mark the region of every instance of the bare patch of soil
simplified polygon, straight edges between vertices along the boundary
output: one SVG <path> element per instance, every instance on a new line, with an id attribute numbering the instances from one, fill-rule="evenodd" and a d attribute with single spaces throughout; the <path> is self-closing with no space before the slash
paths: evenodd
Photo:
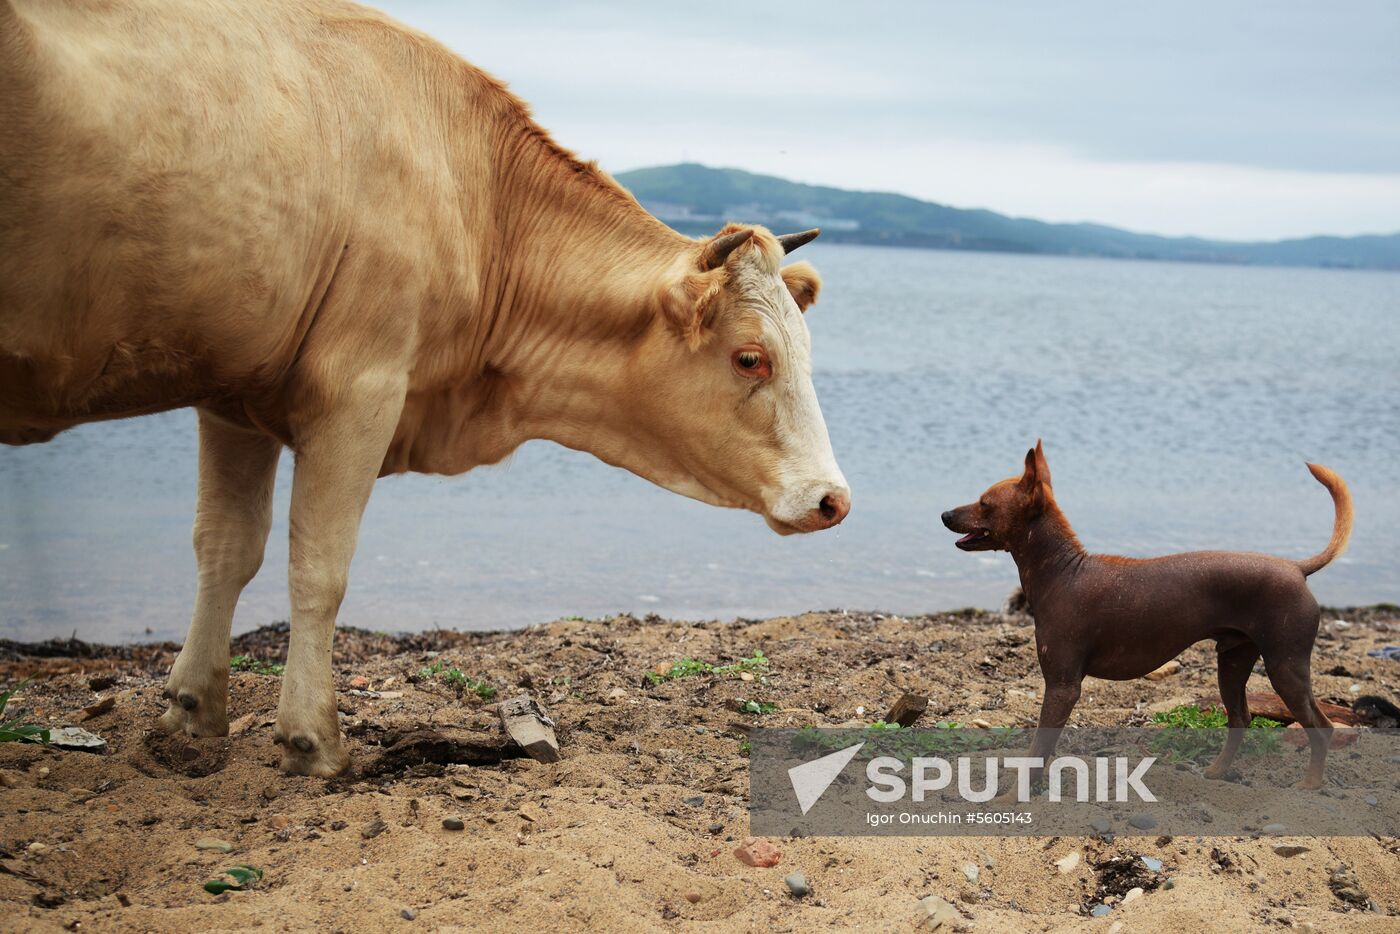
<path id="1" fill-rule="evenodd" d="M 977 612 L 904 618 L 872 614 L 814 613 L 796 617 L 702 623 L 630 618 L 560 622 L 509 633 L 432 632 L 403 637 L 343 630 L 336 641 L 338 703 L 358 774 L 334 781 L 282 776 L 271 737 L 280 678 L 246 672 L 231 675 L 230 737 L 192 741 L 152 732 L 163 706 L 161 678 L 174 657 L 174 645 L 104 647 L 69 641 L 37 647 L 0 643 L 0 684 L 35 674 L 10 711 L 48 725 L 79 724 L 108 740 L 106 755 L 11 743 L 0 745 L 0 928 L 105 930 L 294 929 L 380 931 L 399 925 L 486 930 L 909 930 L 921 899 L 934 894 L 957 906 L 962 928 L 977 931 L 1069 931 L 1085 925 L 1088 905 L 1116 902 L 1102 929 L 1250 931 L 1309 922 L 1326 931 L 1400 929 L 1400 843 L 1386 838 L 1322 838 L 1291 857 L 1254 838 L 805 838 L 774 840 L 782 859 L 776 867 L 746 866 L 733 853 L 747 835 L 744 727 L 822 725 L 877 720 L 904 691 L 931 698 L 921 724 L 945 718 L 1001 725 L 1033 724 L 1041 691 L 1029 618 Z M 1330 611 L 1314 664 L 1318 697 L 1349 707 L 1359 693 L 1395 698 L 1400 663 L 1366 656 L 1367 649 L 1400 641 L 1397 611 Z M 1204 645 L 1184 654 L 1181 671 L 1157 682 L 1087 682 L 1072 725 L 1127 725 L 1215 690 L 1214 654 Z M 546 764 L 520 757 L 500 730 L 495 704 L 524 691 L 536 696 L 556 722 L 562 761 Z M 286 626 L 272 626 L 237 638 L 232 653 L 276 663 L 285 655 Z M 202 884 L 236 863 L 262 868 L 263 880 L 248 891 L 209 895 Z M 731 669 L 653 683 L 646 674 L 684 657 Z M 769 661 L 750 681 L 737 663 L 758 651 Z M 811 894 L 794 898 L 783 876 L 801 871 Z M 82 710 L 110 695 L 113 706 L 84 721 Z M 1143 855 L 1162 862 L 1161 873 L 1145 873 Z M 1147 893 L 1117 904 L 1134 887 Z"/>

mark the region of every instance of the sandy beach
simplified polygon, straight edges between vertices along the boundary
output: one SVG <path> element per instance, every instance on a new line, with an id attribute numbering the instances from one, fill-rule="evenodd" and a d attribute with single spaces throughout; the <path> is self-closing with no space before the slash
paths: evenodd
<path id="1" fill-rule="evenodd" d="M 230 737 L 190 741 L 152 732 L 174 644 L 106 648 L 82 643 L 0 644 L 0 685 L 33 676 L 6 712 L 45 726 L 81 725 L 108 741 L 102 756 L 17 742 L 0 744 L 0 899 L 7 907 L 0 928 L 16 930 L 616 930 L 915 930 L 920 900 L 934 895 L 953 906 L 943 930 L 998 932 L 1299 929 L 1326 932 L 1400 930 L 1400 841 L 1390 838 L 1298 838 L 1303 851 L 1287 857 L 1258 837 L 995 838 L 775 838 L 778 866 L 751 868 L 732 853 L 747 834 L 745 727 L 821 725 L 876 719 L 906 690 L 931 698 L 923 723 L 944 719 L 1000 725 L 1033 725 L 1040 689 L 1029 617 L 976 611 L 914 617 L 835 611 L 761 620 L 697 623 L 627 617 L 560 621 L 515 632 L 385 635 L 342 629 L 335 644 L 338 702 L 358 773 L 332 781 L 282 776 L 271 739 L 286 626 L 265 627 L 234 640 L 247 669 L 231 675 Z M 1400 663 L 1365 654 L 1400 639 L 1400 609 L 1327 610 L 1313 665 L 1318 698 L 1346 705 L 1360 693 L 1396 697 Z M 1088 682 L 1071 725 L 1130 725 L 1215 689 L 1214 655 L 1204 644 L 1184 654 L 1180 670 L 1158 681 Z M 527 691 L 557 720 L 561 762 L 537 763 L 503 740 L 496 704 Z M 651 683 L 646 673 L 684 658 L 731 666 L 760 652 L 767 663 Z M 234 863 L 259 867 L 263 879 L 247 890 L 210 895 L 202 885 Z M 1144 855 L 1163 864 L 1146 882 L 1120 870 Z M 783 879 L 798 870 L 811 893 L 796 899 Z M 450 741 L 434 746 L 404 740 L 431 730 Z M 762 701 L 770 713 L 743 711 L 740 699 Z M 1100 902 L 1114 909 L 1101 919 L 1086 912 Z M 1336 894 L 1349 885 L 1370 904 Z M 1149 889 L 1122 905 L 1131 884 Z M 1257 673 L 1250 690 L 1269 690 Z"/>

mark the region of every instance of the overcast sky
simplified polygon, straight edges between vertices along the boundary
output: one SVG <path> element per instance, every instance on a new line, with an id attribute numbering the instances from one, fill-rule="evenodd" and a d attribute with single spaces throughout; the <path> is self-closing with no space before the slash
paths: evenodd
<path id="1" fill-rule="evenodd" d="M 380 0 L 381 8 L 439 38 L 465 57 L 508 81 L 561 143 L 614 171 L 691 160 L 839 187 L 895 191 L 940 202 L 1056 221 L 1090 220 L 1148 232 L 1252 239 L 1400 231 L 1400 3 L 1389 0 L 1247 3 L 890 3 L 813 0 L 785 5 L 771 2 L 464 2 L 460 0 Z"/>

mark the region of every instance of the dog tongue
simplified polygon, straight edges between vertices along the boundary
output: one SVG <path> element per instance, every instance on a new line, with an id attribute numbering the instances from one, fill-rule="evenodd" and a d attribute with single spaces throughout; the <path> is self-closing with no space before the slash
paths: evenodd
<path id="1" fill-rule="evenodd" d="M 979 532 L 970 532 L 960 538 L 955 544 L 961 545 L 968 544 L 974 541 L 979 536 Z"/>

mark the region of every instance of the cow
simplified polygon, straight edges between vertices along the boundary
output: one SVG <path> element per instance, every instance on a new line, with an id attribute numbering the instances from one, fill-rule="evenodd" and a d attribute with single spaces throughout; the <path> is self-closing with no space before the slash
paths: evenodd
<path id="1" fill-rule="evenodd" d="M 780 534 L 826 530 L 847 516 L 850 490 L 835 460 L 811 380 L 810 339 L 802 314 L 817 298 L 821 280 L 808 263 L 779 264 L 818 231 L 778 236 L 759 226 L 729 224 L 712 237 L 691 240 L 658 221 L 603 171 L 556 144 L 504 85 L 427 37 L 367 7 L 331 0 L 0 0 L 0 442 L 34 444 L 78 424 L 193 406 L 199 415 L 199 483 L 193 537 L 199 579 L 189 634 L 168 676 L 163 729 L 196 737 L 226 735 L 230 632 L 236 601 L 260 567 L 270 526 L 273 477 L 283 447 L 295 456 L 289 530 L 291 634 L 274 734 L 284 772 L 331 777 L 350 765 L 337 722 L 331 659 L 333 634 L 362 513 L 376 477 L 406 471 L 454 474 L 499 461 L 528 439 L 551 439 L 707 504 L 756 511 Z"/>

